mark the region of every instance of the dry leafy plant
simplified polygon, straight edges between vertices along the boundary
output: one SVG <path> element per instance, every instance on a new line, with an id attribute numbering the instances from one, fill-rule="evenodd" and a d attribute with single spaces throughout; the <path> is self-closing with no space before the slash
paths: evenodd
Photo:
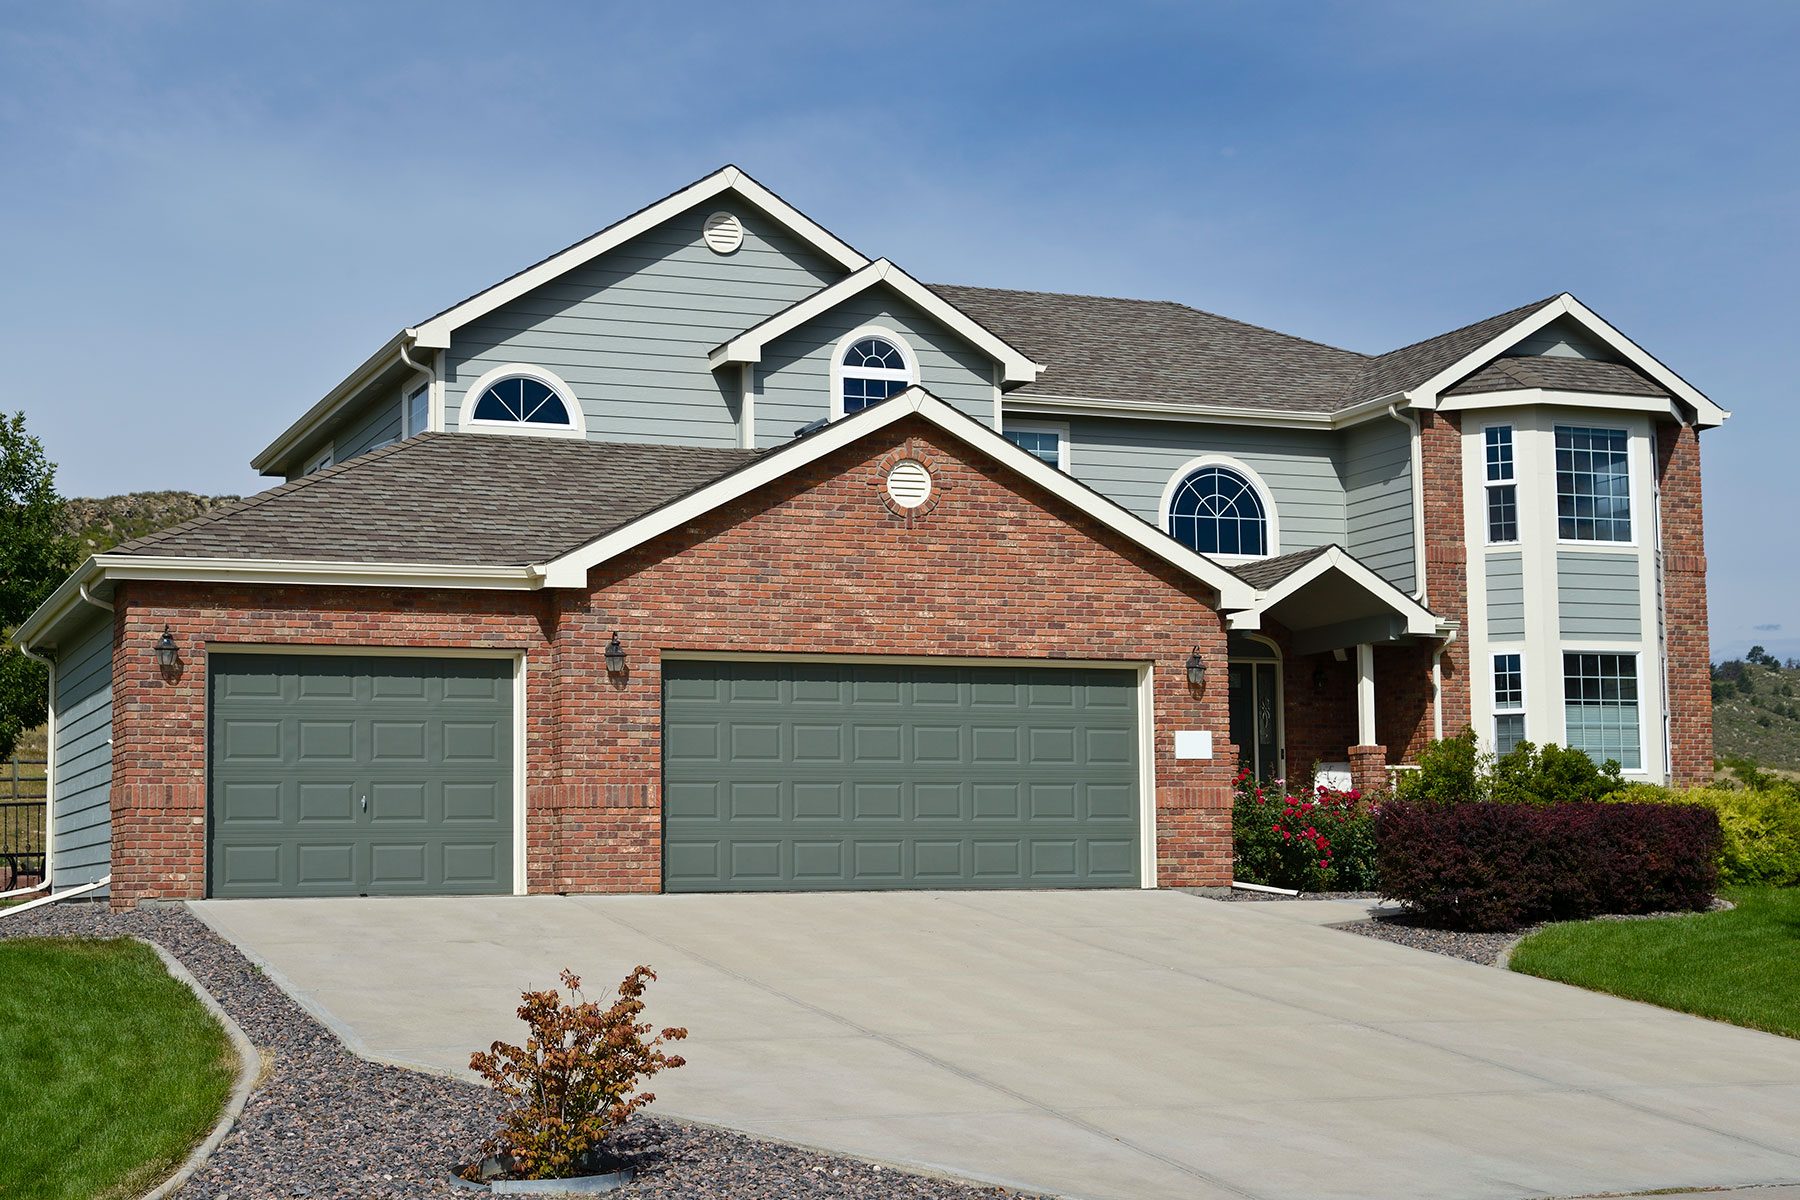
<path id="1" fill-rule="evenodd" d="M 685 1065 L 683 1057 L 663 1053 L 661 1046 L 688 1036 L 684 1028 L 666 1028 L 651 1038 L 652 1026 L 640 1020 L 646 986 L 657 977 L 647 966 L 639 965 L 618 985 L 616 1000 L 606 1007 L 584 998 L 579 977 L 565 969 L 560 976 L 568 1001 L 555 989 L 522 992 L 517 1014 L 530 1031 L 523 1047 L 495 1041 L 489 1051 L 473 1053 L 469 1065 L 509 1102 L 499 1129 L 486 1148 L 517 1177 L 529 1179 L 565 1178 L 582 1172 L 603 1141 L 641 1108 L 655 1100 L 653 1093 L 637 1091 L 641 1082 L 660 1071 Z M 463 1169 L 465 1177 L 478 1178 L 478 1164 Z"/>

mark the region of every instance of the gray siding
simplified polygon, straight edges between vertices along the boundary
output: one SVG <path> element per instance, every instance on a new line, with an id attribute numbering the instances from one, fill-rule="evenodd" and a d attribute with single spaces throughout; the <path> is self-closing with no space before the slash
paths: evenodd
<path id="1" fill-rule="evenodd" d="M 715 346 L 846 274 L 757 210 L 734 200 L 684 213 L 457 331 L 445 356 L 446 428 L 457 430 L 467 387 L 489 369 L 515 362 L 539 366 L 561 377 L 578 397 L 591 440 L 736 446 L 739 372 L 733 368 L 712 372 L 706 355 Z M 701 224 L 711 211 L 735 211 L 747 230 L 743 247 L 727 257 L 712 253 L 701 240 Z"/>
<path id="2" fill-rule="evenodd" d="M 1634 554 L 1605 554 L 1562 551 L 1557 555 L 1559 622 L 1562 638 L 1573 640 L 1588 638 L 1608 639 L 1641 637 L 1642 629 L 1638 556 Z"/>
<path id="3" fill-rule="evenodd" d="M 1533 356 L 1574 357 L 1604 360 L 1616 359 L 1617 355 L 1572 319 L 1563 316 L 1516 345 L 1506 353 L 1510 356 Z"/>
<path id="4" fill-rule="evenodd" d="M 110 807 L 113 621 L 105 614 L 91 628 L 59 645 L 56 672 L 56 723 L 54 747 L 54 885 L 57 890 L 97 881 L 110 872 Z"/>
<path id="5" fill-rule="evenodd" d="M 1338 463 L 1338 437 L 1330 432 L 1078 417 L 1070 419 L 1070 474 L 1153 524 L 1159 524 L 1162 496 L 1174 473 L 1190 460 L 1207 453 L 1237 458 L 1263 477 L 1276 503 L 1281 553 L 1345 541 L 1346 498 Z"/>
<path id="6" fill-rule="evenodd" d="M 766 346 L 759 370 L 756 416 L 758 446 L 776 446 L 790 439 L 797 428 L 829 414 L 832 355 L 840 338 L 863 325 L 875 325 L 889 329 L 907 341 L 918 360 L 920 384 L 951 405 L 992 427 L 994 404 L 992 361 L 933 319 L 879 286 L 846 302 Z"/>
<path id="7" fill-rule="evenodd" d="M 398 439 L 401 435 L 401 409 L 398 394 L 390 394 L 385 397 L 371 400 L 364 409 L 350 416 L 344 431 L 336 436 L 334 451 L 334 462 L 344 462 L 366 451 Z"/>
<path id="8" fill-rule="evenodd" d="M 1522 555 L 1518 552 L 1488 554 L 1486 558 L 1488 637 L 1495 640 L 1521 640 L 1525 635 Z"/>
<path id="9" fill-rule="evenodd" d="M 1343 457 L 1346 517 L 1346 549 L 1403 591 L 1412 592 L 1417 587 L 1413 522 L 1411 433 L 1407 427 L 1386 418 L 1360 424 L 1345 433 Z"/>

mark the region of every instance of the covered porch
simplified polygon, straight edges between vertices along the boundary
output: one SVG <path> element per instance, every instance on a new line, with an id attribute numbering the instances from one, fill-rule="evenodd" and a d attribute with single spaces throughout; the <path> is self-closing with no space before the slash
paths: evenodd
<path id="1" fill-rule="evenodd" d="M 1243 764 L 1261 779 L 1283 778 L 1302 788 L 1321 783 L 1367 792 L 1388 785 L 1391 771 L 1411 763 L 1429 740 L 1443 736 L 1441 651 L 1455 629 L 1338 546 L 1327 546 L 1240 566 L 1236 572 L 1258 589 L 1256 605 L 1229 617 L 1228 656 L 1230 735 Z"/>

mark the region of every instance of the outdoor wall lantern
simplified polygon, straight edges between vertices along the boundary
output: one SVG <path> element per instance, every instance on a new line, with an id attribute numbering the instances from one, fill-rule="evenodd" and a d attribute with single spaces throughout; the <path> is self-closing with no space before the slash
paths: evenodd
<path id="1" fill-rule="evenodd" d="M 626 670 L 626 656 L 616 630 L 605 650 L 604 655 L 607 673 L 611 677 L 616 679 L 622 677 Z"/>
<path id="2" fill-rule="evenodd" d="M 178 648 L 169 626 L 165 625 L 165 629 L 155 645 L 155 652 L 159 667 L 165 671 L 173 670 L 179 663 Z"/>
<path id="3" fill-rule="evenodd" d="M 1191 652 L 1186 661 L 1186 675 L 1190 686 L 1196 689 L 1200 689 L 1204 687 L 1206 675 L 1206 667 L 1199 648 L 1195 647 Z"/>
<path id="4" fill-rule="evenodd" d="M 1322 662 L 1316 665 L 1312 677 L 1312 683 L 1315 691 L 1324 691 L 1326 684 L 1326 675 Z"/>

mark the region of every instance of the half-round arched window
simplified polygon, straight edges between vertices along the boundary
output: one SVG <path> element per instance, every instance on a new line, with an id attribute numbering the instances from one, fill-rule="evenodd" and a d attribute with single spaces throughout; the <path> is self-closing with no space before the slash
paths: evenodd
<path id="1" fill-rule="evenodd" d="M 470 387 L 462 413 L 462 425 L 524 433 L 577 436 L 583 432 L 582 413 L 574 395 L 562 380 L 550 372 L 524 364 L 511 364 L 486 373 Z"/>
<path id="2" fill-rule="evenodd" d="M 1229 556 L 1263 556 L 1272 553 L 1271 518 L 1260 488 L 1244 473 L 1224 465 L 1210 464 L 1193 469 L 1180 478 L 1167 502 L 1168 531 L 1180 542 L 1201 553 Z"/>
<path id="3" fill-rule="evenodd" d="M 917 381 L 913 357 L 903 341 L 886 330 L 863 330 L 851 335 L 839 345 L 834 370 L 838 415 L 849 415 L 902 391 Z"/>

